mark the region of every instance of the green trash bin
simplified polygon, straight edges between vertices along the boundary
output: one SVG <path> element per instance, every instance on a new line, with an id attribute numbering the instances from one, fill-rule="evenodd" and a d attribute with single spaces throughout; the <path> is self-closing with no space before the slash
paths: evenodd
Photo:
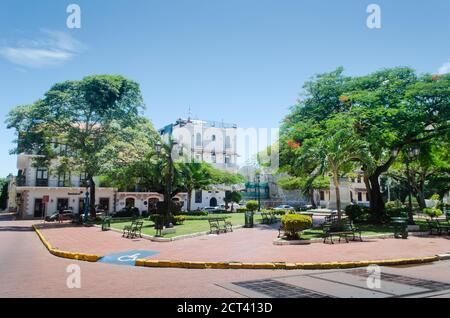
<path id="1" fill-rule="evenodd" d="M 252 228 L 254 224 L 254 213 L 252 212 L 245 212 L 245 228 Z"/>

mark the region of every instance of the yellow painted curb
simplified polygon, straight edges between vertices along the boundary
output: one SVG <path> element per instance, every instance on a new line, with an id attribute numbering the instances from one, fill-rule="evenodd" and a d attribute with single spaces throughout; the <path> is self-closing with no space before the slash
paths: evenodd
<path id="1" fill-rule="evenodd" d="M 33 224 L 32 226 L 34 230 L 44 245 L 52 255 L 58 256 L 58 257 L 78 260 L 83 261 L 93 262 L 97 262 L 103 256 L 97 256 L 99 255 L 81 253 L 62 251 L 52 247 L 50 243 L 46 240 L 41 231 Z"/>
<path id="2" fill-rule="evenodd" d="M 290 270 L 299 269 L 338 269 L 362 267 L 366 267 L 370 265 L 389 266 L 394 266 L 414 264 L 421 264 L 439 261 L 439 256 L 432 256 L 428 257 L 384 260 L 362 261 L 332 262 L 302 263 L 269 262 L 259 263 L 235 262 L 198 262 L 192 261 L 160 260 L 137 259 L 134 266 L 169 268 L 204 269 L 269 269 L 273 270 L 278 269 Z M 97 255 L 63 251 L 53 248 L 49 242 L 45 238 L 39 229 L 35 225 L 31 225 L 44 245 L 49 251 L 52 254 L 59 257 L 84 261 L 95 262 L 103 257 Z"/>
<path id="3" fill-rule="evenodd" d="M 273 262 L 265 263 L 217 262 L 195 262 L 179 261 L 155 260 L 137 259 L 135 265 L 138 266 L 168 268 L 208 269 L 283 269 L 287 270 L 302 269 L 339 269 L 361 267 L 366 267 L 370 265 L 389 266 L 394 266 L 412 264 L 419 264 L 432 262 L 440 260 L 436 255 L 431 257 L 414 258 L 404 259 L 381 260 L 367 261 L 337 262 L 311 263 L 293 263 Z"/>

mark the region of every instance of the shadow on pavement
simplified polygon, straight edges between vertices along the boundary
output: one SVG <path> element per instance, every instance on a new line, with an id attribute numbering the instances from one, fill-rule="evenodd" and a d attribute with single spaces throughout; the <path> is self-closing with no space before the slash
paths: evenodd
<path id="1" fill-rule="evenodd" d="M 29 226 L 0 226 L 0 232 L 22 232 L 33 231 L 33 229 Z"/>

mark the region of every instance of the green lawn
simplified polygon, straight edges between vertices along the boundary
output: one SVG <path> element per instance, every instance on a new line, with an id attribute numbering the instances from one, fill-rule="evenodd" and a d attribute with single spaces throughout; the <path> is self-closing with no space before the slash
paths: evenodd
<path id="1" fill-rule="evenodd" d="M 383 225 L 375 225 L 357 224 L 356 227 L 359 228 L 362 232 L 362 236 L 371 236 L 383 234 L 389 234 L 389 233 L 393 234 L 393 228 L 389 226 Z M 323 238 L 323 233 L 322 229 L 311 229 L 303 232 L 301 237 L 304 239 L 310 239 Z"/>
<path id="2" fill-rule="evenodd" d="M 210 230 L 209 223 L 205 216 L 198 217 L 194 216 L 190 216 L 189 219 L 184 222 L 184 224 L 176 226 L 176 233 L 163 236 L 168 238 L 195 233 L 208 231 Z M 245 221 L 243 213 L 231 213 L 227 214 L 215 214 L 210 217 L 225 217 L 235 226 L 239 225 L 243 225 Z M 142 230 L 143 234 L 154 236 L 156 233 L 153 222 L 146 219 L 145 218 Z M 125 225 L 129 225 L 132 221 L 127 221 L 123 222 L 114 222 L 110 225 L 114 228 L 122 230 Z M 261 215 L 254 215 L 255 223 L 259 223 L 261 220 Z"/>
<path id="3" fill-rule="evenodd" d="M 164 236 L 168 238 L 195 233 L 208 231 L 210 230 L 208 221 L 206 216 L 190 216 L 188 220 L 185 221 L 183 225 L 176 226 L 176 233 L 172 234 L 168 234 Z M 384 225 L 358 225 L 356 226 L 362 230 L 362 236 L 370 236 L 384 234 L 393 233 L 392 227 Z M 211 217 L 225 217 L 235 226 L 244 224 L 244 213 L 228 213 L 226 214 L 219 214 L 211 215 Z M 321 229 L 311 229 L 303 232 L 302 238 L 308 239 L 323 238 L 323 233 Z M 153 222 L 145 219 L 142 231 L 143 234 L 154 236 L 156 233 Z M 119 222 L 114 222 L 110 225 L 114 228 L 122 230 L 125 225 L 129 225 L 131 221 L 123 221 Z M 261 216 L 254 214 L 255 223 L 261 223 Z M 425 224 L 420 223 L 421 227 Z"/>

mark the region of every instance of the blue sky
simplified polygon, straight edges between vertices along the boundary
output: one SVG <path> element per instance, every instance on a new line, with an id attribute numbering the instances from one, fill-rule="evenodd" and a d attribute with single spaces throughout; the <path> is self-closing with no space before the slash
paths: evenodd
<path id="1" fill-rule="evenodd" d="M 0 0 L 0 114 L 3 119 L 13 106 L 35 102 L 56 82 L 72 79 L 78 79 L 91 74 L 122 74 L 140 83 L 147 108 L 145 113 L 158 129 L 179 117 L 187 117 L 189 105 L 194 117 L 235 123 L 243 127 L 276 127 L 296 100 L 304 81 L 313 75 L 343 66 L 348 74 L 365 74 L 381 68 L 402 65 L 414 67 L 420 72 L 447 72 L 450 68 L 450 1 L 444 0 L 412 1 L 400 0 L 379 1 L 271 0 L 85 0 L 59 1 Z M 0 123 L 0 177 L 15 172 L 16 158 L 8 154 L 14 136 L 12 131 L 7 130 L 2 119 Z M 377 30 L 366 28 L 366 8 L 371 2 L 381 6 L 382 29 Z M 76 2 L 81 8 L 81 29 L 67 29 L 66 24 L 66 6 Z"/>

